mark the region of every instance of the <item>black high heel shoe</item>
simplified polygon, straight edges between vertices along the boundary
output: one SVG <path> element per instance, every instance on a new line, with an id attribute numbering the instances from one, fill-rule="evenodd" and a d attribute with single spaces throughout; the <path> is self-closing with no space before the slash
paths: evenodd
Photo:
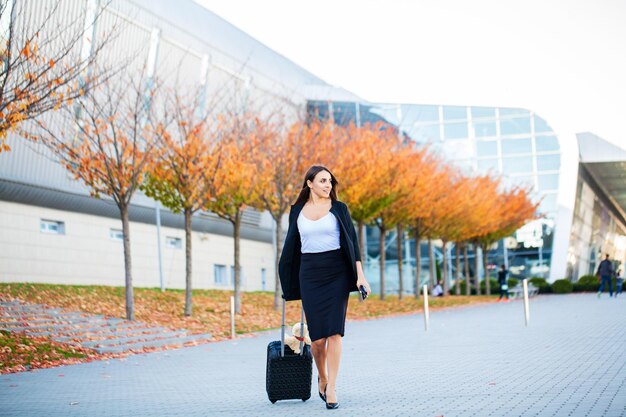
<path id="1" fill-rule="evenodd" d="M 325 385 L 324 392 L 324 393 L 319 392 L 319 385 L 320 379 L 318 376 L 318 393 L 321 399 L 325 402 L 326 402 L 326 398 L 325 393 L 326 386 Z"/>
<path id="2" fill-rule="evenodd" d="M 326 408 L 329 409 L 336 409 L 339 407 L 339 403 L 338 402 L 334 403 L 330 403 L 325 399 L 326 404 Z M 324 397 L 326 397 L 326 392 L 327 384 L 324 390 Z"/>

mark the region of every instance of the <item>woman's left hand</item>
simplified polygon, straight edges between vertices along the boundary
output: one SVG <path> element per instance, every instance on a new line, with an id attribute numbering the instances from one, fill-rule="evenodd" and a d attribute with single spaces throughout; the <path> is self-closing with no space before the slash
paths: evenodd
<path id="1" fill-rule="evenodd" d="M 360 287 L 362 284 L 364 286 L 366 290 L 368 295 L 372 294 L 371 293 L 371 289 L 369 284 L 363 275 L 359 274 L 357 281 L 357 288 L 361 288 Z"/>

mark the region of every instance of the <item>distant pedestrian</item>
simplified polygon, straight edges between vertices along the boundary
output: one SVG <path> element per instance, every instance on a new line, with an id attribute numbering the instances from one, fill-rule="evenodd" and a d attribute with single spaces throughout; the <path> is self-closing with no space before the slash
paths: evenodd
<path id="1" fill-rule="evenodd" d="M 505 295 L 507 300 L 511 299 L 510 298 L 508 288 L 508 284 L 507 279 L 508 271 L 505 266 L 504 263 L 501 267 L 500 271 L 498 271 L 498 281 L 500 288 L 500 293 L 499 300 L 501 300 Z"/>
<path id="2" fill-rule="evenodd" d="M 443 289 L 441 283 L 441 281 L 437 281 L 437 284 L 433 287 L 432 292 L 431 291 L 433 297 L 438 297 L 443 296 Z"/>
<path id="3" fill-rule="evenodd" d="M 622 275 L 621 269 L 616 272 L 616 298 L 617 296 L 617 295 L 622 293 L 622 287 L 624 279 Z"/>
<path id="4" fill-rule="evenodd" d="M 609 259 L 609 254 L 606 254 L 605 259 L 602 261 L 600 263 L 597 270 L 596 275 L 600 277 L 601 283 L 598 293 L 598 299 L 600 296 L 604 289 L 605 284 L 608 283 L 610 298 L 613 294 L 612 285 L 613 267 L 611 262 Z"/>

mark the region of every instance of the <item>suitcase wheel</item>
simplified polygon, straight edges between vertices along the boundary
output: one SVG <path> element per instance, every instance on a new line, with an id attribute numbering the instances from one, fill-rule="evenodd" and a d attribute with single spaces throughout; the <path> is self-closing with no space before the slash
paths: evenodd
<path id="1" fill-rule="evenodd" d="M 303 402 L 307 401 L 308 398 L 303 398 L 302 400 Z"/>
<path id="2" fill-rule="evenodd" d="M 276 403 L 277 400 L 270 400 L 272 404 Z"/>

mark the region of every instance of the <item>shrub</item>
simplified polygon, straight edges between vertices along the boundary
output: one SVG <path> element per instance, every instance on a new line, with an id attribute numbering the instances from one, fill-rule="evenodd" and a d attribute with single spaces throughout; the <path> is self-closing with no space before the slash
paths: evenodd
<path id="1" fill-rule="evenodd" d="M 467 285 L 465 280 L 460 281 L 461 295 L 465 295 L 466 293 L 466 285 Z M 476 292 L 474 287 L 473 284 L 470 290 L 471 295 L 476 295 Z"/>
<path id="2" fill-rule="evenodd" d="M 538 277 L 533 277 L 529 279 L 529 283 L 538 288 L 540 294 L 550 293 L 554 292 L 552 287 L 544 278 Z"/>
<path id="3" fill-rule="evenodd" d="M 560 279 L 552 283 L 552 288 L 555 293 L 560 294 L 571 293 L 573 289 L 573 285 L 569 280 L 565 279 Z"/>
<path id="4" fill-rule="evenodd" d="M 514 278 L 509 278 L 507 281 L 507 282 L 509 289 L 510 289 L 518 285 L 520 281 Z"/>
<path id="5" fill-rule="evenodd" d="M 584 275 L 579 278 L 579 280 L 573 284 L 573 292 L 597 292 L 600 284 L 599 280 L 596 276 L 592 275 Z"/>
<path id="6" fill-rule="evenodd" d="M 500 290 L 500 287 L 496 279 L 490 278 L 490 290 L 492 294 L 499 294 Z M 484 279 L 480 284 L 481 292 L 482 295 L 486 294 L 486 283 Z"/>

